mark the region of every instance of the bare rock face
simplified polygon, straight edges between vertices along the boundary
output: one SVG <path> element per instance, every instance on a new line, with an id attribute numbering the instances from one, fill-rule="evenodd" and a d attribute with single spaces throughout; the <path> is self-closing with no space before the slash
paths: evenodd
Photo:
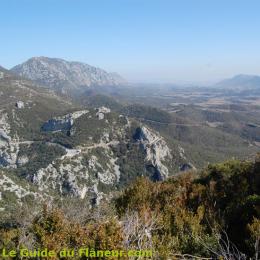
<path id="1" fill-rule="evenodd" d="M 11 128 L 9 123 L 7 114 L 0 111 L 0 167 L 3 166 L 9 168 L 16 168 L 16 165 L 17 155 L 19 151 L 19 146 L 15 141 L 10 135 Z"/>
<path id="2" fill-rule="evenodd" d="M 0 168 L 0 195 L 4 192 L 9 192 L 14 194 L 18 201 L 19 203 L 20 201 L 20 199 L 25 197 L 28 195 L 30 195 L 36 198 L 38 197 L 39 199 L 39 194 L 35 193 L 37 192 L 32 192 L 27 188 L 29 187 L 23 187 L 15 182 L 16 181 L 12 180 L 11 176 L 8 176 L 8 174 L 5 174 Z M 0 201 L 1 199 L 1 195 L 0 197 Z"/>
<path id="3" fill-rule="evenodd" d="M 83 89 L 87 89 L 92 86 L 111 86 L 122 85 L 125 81 L 117 74 L 113 73 L 109 73 L 99 68 L 94 67 L 84 63 L 78 62 L 70 62 L 60 59 L 54 58 L 40 57 L 36 57 L 30 59 L 24 63 L 16 66 L 12 70 L 13 72 L 19 75 L 37 82 L 39 84 L 45 86 L 54 90 L 64 92 Z"/>
<path id="4" fill-rule="evenodd" d="M 103 106 L 101 107 L 96 109 L 97 112 L 96 115 L 99 120 L 103 120 L 105 116 L 105 114 L 107 114 L 111 112 L 111 111 L 110 109 Z"/>
<path id="5" fill-rule="evenodd" d="M 16 103 L 16 107 L 19 109 L 25 108 L 23 107 L 25 106 L 23 101 L 17 101 Z"/>
<path id="6" fill-rule="evenodd" d="M 89 112 L 87 110 L 83 110 L 81 111 L 77 111 L 60 117 L 56 117 L 51 119 L 45 123 L 43 124 L 42 129 L 44 131 L 55 131 L 70 130 L 74 123 L 74 120 L 87 113 Z"/>
<path id="7" fill-rule="evenodd" d="M 144 126 L 141 127 L 136 129 L 135 135 L 134 136 L 135 140 L 139 142 L 141 147 L 145 150 L 146 154 L 146 156 L 147 168 L 153 171 L 155 181 L 156 180 L 161 180 L 167 178 L 169 173 L 168 169 L 164 164 L 165 161 L 171 159 L 172 157 L 171 152 L 164 139 L 158 134 Z"/>

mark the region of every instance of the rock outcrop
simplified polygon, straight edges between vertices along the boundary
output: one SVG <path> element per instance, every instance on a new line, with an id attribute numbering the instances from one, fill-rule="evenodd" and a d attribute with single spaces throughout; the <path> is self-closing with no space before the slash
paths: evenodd
<path id="1" fill-rule="evenodd" d="M 25 105 L 23 101 L 17 101 L 16 104 L 15 104 L 18 109 L 21 109 L 25 107 Z"/>
<path id="2" fill-rule="evenodd" d="M 0 167 L 15 168 L 16 168 L 16 163 L 17 157 L 19 150 L 19 145 L 14 138 L 12 138 L 10 134 L 11 130 L 11 127 L 8 121 L 8 116 L 6 112 L 0 111 Z"/>
<path id="3" fill-rule="evenodd" d="M 136 129 L 136 131 L 134 135 L 135 140 L 137 141 L 144 150 L 146 154 L 146 165 L 148 169 L 153 171 L 154 176 L 152 177 L 156 180 L 160 180 L 164 179 L 168 177 L 169 173 L 168 169 L 164 163 L 172 158 L 171 152 L 164 139 L 158 134 L 144 126 L 141 127 Z"/>
<path id="4" fill-rule="evenodd" d="M 68 114 L 63 116 L 53 118 L 43 124 L 42 129 L 44 131 L 64 131 L 62 130 L 68 131 L 70 130 L 74 123 L 74 120 L 87 113 L 88 113 L 88 110 L 84 110 L 80 111 L 77 111 L 73 113 Z"/>
<path id="5" fill-rule="evenodd" d="M 99 120 L 103 120 L 105 116 L 105 114 L 107 114 L 111 112 L 111 111 L 110 109 L 103 106 L 104 107 L 97 108 L 96 111 L 97 111 L 96 115 Z"/>

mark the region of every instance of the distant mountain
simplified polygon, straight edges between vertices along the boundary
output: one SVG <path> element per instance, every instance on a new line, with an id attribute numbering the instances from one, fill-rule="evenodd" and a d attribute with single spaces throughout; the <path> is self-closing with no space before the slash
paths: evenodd
<path id="1" fill-rule="evenodd" d="M 232 78 L 221 81 L 215 85 L 217 87 L 235 89 L 253 89 L 260 88 L 260 76 L 254 75 L 249 75 L 239 74 L 241 75 L 237 75 Z"/>
<path id="2" fill-rule="evenodd" d="M 71 62 L 61 59 L 56 58 L 40 57 L 34 57 L 23 63 L 18 65 L 11 69 L 11 71 L 23 77 L 27 78 L 36 82 L 40 85 L 45 87 L 50 88 L 56 91 L 67 92 L 71 92 L 76 91 L 83 92 L 91 87 L 100 86 L 116 86 L 124 84 L 125 80 L 119 75 L 115 73 L 109 73 L 104 70 L 89 65 L 84 63 L 78 62 Z"/>

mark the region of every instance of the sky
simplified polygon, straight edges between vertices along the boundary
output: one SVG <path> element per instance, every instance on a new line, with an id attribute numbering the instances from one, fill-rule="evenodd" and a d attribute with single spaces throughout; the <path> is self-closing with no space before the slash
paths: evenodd
<path id="1" fill-rule="evenodd" d="M 130 82 L 187 83 L 201 83 L 212 82 L 238 74 L 260 74 L 260 0 L 254 0 L 0 0 L 0 63 L 3 67 L 10 68 L 34 56 L 42 56 L 62 58 L 75 61 L 81 61 L 104 69 L 110 72 L 117 72 Z"/>

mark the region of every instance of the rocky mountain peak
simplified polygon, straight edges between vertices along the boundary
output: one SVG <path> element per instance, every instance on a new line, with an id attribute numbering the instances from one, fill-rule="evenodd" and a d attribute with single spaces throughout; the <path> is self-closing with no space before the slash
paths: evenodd
<path id="1" fill-rule="evenodd" d="M 90 87 L 99 86 L 115 86 L 123 84 L 125 81 L 117 74 L 113 73 L 109 73 L 102 69 L 95 67 L 89 65 L 81 62 L 69 61 L 57 58 L 51 58 L 40 56 L 42 57 L 34 57 L 19 65 L 18 65 L 11 69 L 15 73 L 26 78 L 36 81 L 39 84 L 57 91 L 70 92 L 76 90 L 80 90 L 84 91 Z"/>

